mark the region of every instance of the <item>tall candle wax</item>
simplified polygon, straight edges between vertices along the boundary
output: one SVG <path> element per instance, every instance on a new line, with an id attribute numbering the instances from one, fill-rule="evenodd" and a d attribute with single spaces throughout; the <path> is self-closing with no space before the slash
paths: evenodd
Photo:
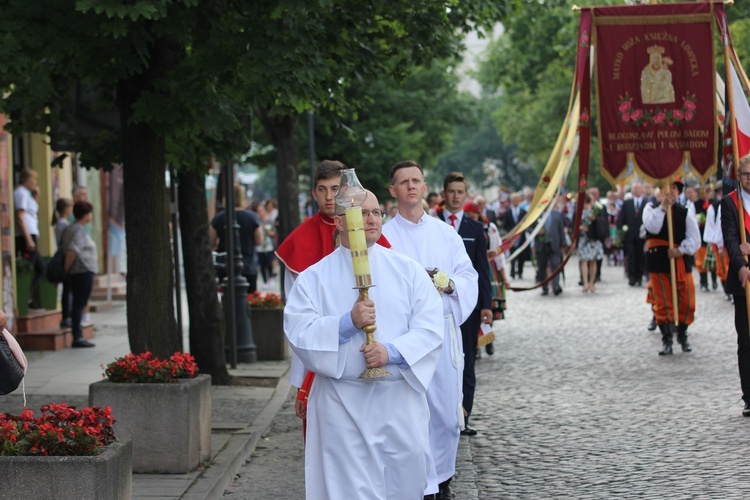
<path id="1" fill-rule="evenodd" d="M 356 276 L 366 276 L 370 274 L 369 260 L 366 253 L 367 249 L 362 212 L 360 207 L 353 207 L 347 208 L 345 213 L 348 233 L 350 250 L 352 253 L 353 269 Z"/>

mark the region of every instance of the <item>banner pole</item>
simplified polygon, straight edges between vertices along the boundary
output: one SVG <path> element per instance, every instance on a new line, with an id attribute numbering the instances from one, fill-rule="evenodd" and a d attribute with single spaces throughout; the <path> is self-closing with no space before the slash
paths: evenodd
<path id="1" fill-rule="evenodd" d="M 676 268 L 675 259 L 669 258 L 670 271 L 671 291 L 672 298 L 673 320 L 676 327 L 679 323 L 679 316 L 678 297 L 676 277 Z M 667 221 L 669 249 L 672 249 L 674 245 L 673 222 L 672 206 L 670 206 L 666 213 Z"/>

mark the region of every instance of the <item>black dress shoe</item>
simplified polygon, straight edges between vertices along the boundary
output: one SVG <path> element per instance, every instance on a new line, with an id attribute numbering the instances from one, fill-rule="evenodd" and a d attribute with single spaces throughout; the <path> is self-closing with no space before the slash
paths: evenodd
<path id="1" fill-rule="evenodd" d="M 546 289 L 542 291 L 541 295 L 543 296 L 547 296 L 549 295 L 549 291 L 550 290 Z"/>
<path id="2" fill-rule="evenodd" d="M 652 318 L 647 328 L 649 331 L 653 331 L 656 330 L 657 326 L 655 321 L 655 317 L 652 317 Z"/>
<path id="3" fill-rule="evenodd" d="M 750 417 L 750 403 L 746 402 L 742 412 L 743 417 Z"/>
<path id="4" fill-rule="evenodd" d="M 692 348 L 687 339 L 688 338 L 682 339 L 682 340 L 678 338 L 678 341 L 680 344 L 683 352 L 691 352 Z"/>
<path id="5" fill-rule="evenodd" d="M 553 289 L 553 292 L 555 296 L 559 295 L 563 292 L 562 288 L 558 288 L 560 287 Z"/>
<path id="6" fill-rule="evenodd" d="M 494 348 L 493 343 L 490 343 L 485 346 L 486 353 L 489 355 L 493 355 L 495 351 L 494 352 Z"/>
<path id="7" fill-rule="evenodd" d="M 663 346 L 662 350 L 657 353 L 661 356 L 664 355 L 672 355 L 673 353 L 672 343 L 664 343 Z"/>
<path id="8" fill-rule="evenodd" d="M 89 341 L 85 339 L 80 339 L 82 340 L 74 340 L 72 344 L 72 347 L 77 348 L 84 348 L 95 347 L 95 344 L 94 344 Z"/>
<path id="9" fill-rule="evenodd" d="M 466 424 L 464 430 L 463 430 L 459 433 L 464 436 L 473 436 L 477 435 L 478 431 L 474 428 L 468 424 Z"/>

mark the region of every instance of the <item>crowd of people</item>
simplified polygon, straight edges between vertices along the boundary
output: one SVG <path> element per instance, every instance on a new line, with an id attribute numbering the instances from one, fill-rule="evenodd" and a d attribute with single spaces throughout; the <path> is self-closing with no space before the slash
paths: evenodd
<path id="1" fill-rule="evenodd" d="M 658 355 L 672 355 L 674 337 L 685 354 L 692 351 L 687 331 L 695 316 L 694 265 L 700 277 L 700 290 L 706 294 L 721 287 L 726 301 L 744 304 L 744 283 L 750 276 L 744 256 L 750 255 L 750 244 L 738 242 L 738 228 L 728 231 L 726 226 L 737 223 L 736 206 L 722 199 L 722 182 L 704 188 L 675 179 L 663 190 L 637 181 L 602 198 L 596 186 L 585 193 L 580 226 L 575 228 L 575 197 L 562 196 L 532 224 L 503 245 L 503 239 L 532 209 L 532 190 L 504 194 L 491 205 L 480 195 L 472 196 L 468 180 L 460 171 L 446 175 L 441 192 L 428 192 L 421 165 L 407 160 L 393 165 L 389 179 L 391 200 L 379 200 L 369 190 L 361 208 L 373 286 L 365 300 L 356 291 L 351 246 L 344 208 L 335 202 L 343 164 L 326 160 L 317 167 L 312 195 L 321 210 L 309 217 L 277 248 L 276 255 L 285 268 L 285 332 L 294 353 L 290 380 L 298 390 L 296 408 L 305 436 L 307 498 L 356 498 L 364 491 L 374 498 L 446 498 L 455 469 L 459 435 L 474 436 L 479 432 L 470 424 L 476 380 L 475 362 L 484 347 L 492 354 L 492 322 L 503 317 L 505 291 L 524 276 L 525 263 L 531 261 L 536 273 L 534 281 L 543 296 L 563 294 L 559 276 L 564 255 L 575 247 L 580 265 L 580 287 L 584 294 L 595 294 L 602 264 L 622 266 L 623 277 L 631 287 L 644 287 L 644 297 L 654 314 L 649 330 L 660 330 L 663 345 Z M 750 416 L 750 341 L 746 308 L 735 309 L 745 416 Z M 741 182 L 750 205 L 750 159 L 741 161 Z M 360 378 L 364 368 L 385 368 L 388 376 L 378 379 Z M 375 343 L 367 343 L 365 331 L 375 330 Z"/>
<path id="2" fill-rule="evenodd" d="M 87 201 L 87 189 L 78 186 L 73 192 L 73 199 L 63 198 L 58 199 L 52 221 L 57 247 L 62 250 L 64 258 L 61 302 L 62 306 L 62 315 L 61 328 L 72 328 L 72 348 L 84 348 L 95 347 L 93 343 L 84 338 L 82 325 L 86 314 L 85 310 L 93 289 L 94 277 L 98 271 L 98 257 L 96 244 L 92 238 L 88 226 L 93 218 L 93 205 Z M 39 292 L 39 282 L 45 274 L 46 265 L 38 249 L 39 231 L 37 173 L 30 169 L 23 169 L 19 175 L 19 183 L 14 192 L 16 252 L 20 262 L 24 262 L 32 268 L 33 272 L 29 293 L 29 310 L 42 310 Z"/>
<path id="3" fill-rule="evenodd" d="M 277 244 L 277 221 L 278 213 L 276 200 L 270 198 L 263 201 L 254 200 L 248 205 L 246 199 L 245 188 L 239 184 L 234 184 L 234 213 L 235 221 L 239 227 L 239 236 L 243 265 L 242 274 L 248 283 L 248 293 L 255 293 L 258 289 L 258 274 L 262 280 L 260 288 L 265 290 L 274 289 L 276 285 L 275 279 L 278 274 L 278 265 L 275 259 L 274 250 Z M 220 264 L 225 264 L 226 211 L 222 210 L 213 217 L 210 224 L 209 237 L 212 250 L 221 256 L 216 260 Z M 221 267 L 217 274 L 221 280 L 226 276 L 225 270 Z"/>

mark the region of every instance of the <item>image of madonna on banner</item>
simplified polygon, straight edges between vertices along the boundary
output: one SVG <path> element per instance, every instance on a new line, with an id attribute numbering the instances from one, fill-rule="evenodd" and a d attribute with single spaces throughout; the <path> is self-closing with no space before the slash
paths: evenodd
<path id="1" fill-rule="evenodd" d="M 634 173 L 652 181 L 666 179 L 689 168 L 696 177 L 704 181 L 717 165 L 717 134 L 715 72 L 713 36 L 714 16 L 708 3 L 670 4 L 595 9 L 594 18 L 596 56 L 596 93 L 598 99 L 600 150 L 604 175 L 612 182 L 623 182 Z"/>

